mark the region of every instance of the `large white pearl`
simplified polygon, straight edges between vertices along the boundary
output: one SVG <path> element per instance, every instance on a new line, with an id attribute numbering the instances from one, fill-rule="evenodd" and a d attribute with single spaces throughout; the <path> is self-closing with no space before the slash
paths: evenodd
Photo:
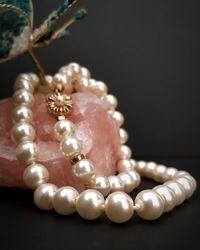
<path id="1" fill-rule="evenodd" d="M 152 189 L 155 191 L 164 199 L 164 212 L 168 212 L 172 210 L 175 207 L 176 203 L 176 198 L 175 194 L 171 188 L 163 185 L 159 185 Z"/>
<path id="2" fill-rule="evenodd" d="M 110 184 L 110 188 L 111 188 L 110 192 L 120 191 L 124 191 L 125 184 L 124 184 L 120 178 L 117 177 L 119 176 L 109 176 L 108 179 Z"/>
<path id="3" fill-rule="evenodd" d="M 18 79 L 15 81 L 14 88 L 15 91 L 20 89 L 24 89 L 30 92 L 31 93 L 35 92 L 34 91 L 34 85 L 29 81 L 31 80 L 20 79 Z"/>
<path id="4" fill-rule="evenodd" d="M 75 89 L 79 92 L 83 92 L 88 91 L 88 90 L 90 86 L 90 84 L 88 78 L 82 77 L 78 79 L 75 83 Z"/>
<path id="5" fill-rule="evenodd" d="M 25 122 L 20 122 L 16 124 L 15 125 L 13 128 L 11 134 L 12 132 L 12 137 L 13 141 L 19 143 L 21 141 L 28 140 L 33 141 L 35 138 L 35 131 L 34 129 L 29 123 Z"/>
<path id="6" fill-rule="evenodd" d="M 69 158 L 73 158 L 78 155 L 80 154 L 82 147 L 80 141 L 74 137 L 67 137 L 62 140 L 60 146 L 61 144 L 61 150 L 66 157 Z"/>
<path id="7" fill-rule="evenodd" d="M 185 200 L 186 194 L 183 186 L 179 183 L 175 181 L 168 181 L 164 183 L 164 185 L 170 187 L 174 192 L 176 196 L 176 206 L 180 205 Z"/>
<path id="8" fill-rule="evenodd" d="M 79 64 L 74 62 L 68 64 L 68 68 L 71 70 L 73 75 L 76 76 L 80 75 L 81 71 L 81 68 Z"/>
<path id="9" fill-rule="evenodd" d="M 37 206 L 41 209 L 45 210 L 49 210 L 53 208 L 53 199 L 54 195 L 57 190 L 57 186 L 53 184 L 48 183 L 40 185 L 35 191 L 34 194 L 34 201 Z"/>
<path id="10" fill-rule="evenodd" d="M 102 194 L 104 197 L 108 195 L 111 189 L 109 181 L 107 177 L 99 175 L 95 176 L 95 184 L 90 186 L 92 187 L 90 188 L 93 188 L 101 193 L 102 193 Z"/>
<path id="11" fill-rule="evenodd" d="M 104 82 L 100 81 L 96 81 L 93 79 L 89 79 L 89 83 L 90 91 L 99 97 L 101 97 L 107 94 L 108 89 L 106 84 Z"/>
<path id="12" fill-rule="evenodd" d="M 107 112 L 111 115 L 111 116 L 117 123 L 119 127 L 123 125 L 124 121 L 124 117 L 123 114 L 118 111 L 113 111 L 111 110 Z"/>
<path id="13" fill-rule="evenodd" d="M 120 147 L 119 145 L 118 153 L 118 157 L 121 159 L 130 159 L 132 154 L 132 152 L 130 148 L 131 147 L 129 147 L 126 145 L 121 145 Z"/>
<path id="14" fill-rule="evenodd" d="M 26 141 L 21 143 L 17 146 L 16 152 L 16 156 L 20 163 L 24 165 L 27 165 L 32 164 L 32 163 L 37 161 L 38 159 L 38 148 L 36 144 L 34 142 L 30 141 Z"/>
<path id="15" fill-rule="evenodd" d="M 40 80 L 37 74 L 33 73 L 29 73 L 29 76 L 32 83 L 35 87 L 37 87 L 40 81 Z"/>
<path id="16" fill-rule="evenodd" d="M 165 178 L 166 180 L 170 180 L 174 178 L 178 172 L 179 171 L 175 168 L 171 167 L 169 169 L 168 167 L 164 173 Z"/>
<path id="17" fill-rule="evenodd" d="M 147 162 L 146 165 L 144 173 L 145 177 L 150 178 L 152 178 L 154 174 L 154 171 L 157 165 L 155 162 Z"/>
<path id="18" fill-rule="evenodd" d="M 19 89 L 21 90 L 16 91 L 13 96 L 13 99 L 16 104 L 24 105 L 28 106 L 32 106 L 34 102 L 34 97 L 31 93 L 24 89 Z"/>
<path id="19" fill-rule="evenodd" d="M 144 175 L 146 166 L 147 163 L 144 161 L 138 161 L 136 164 L 136 169 L 140 174 L 142 177 Z"/>
<path id="20" fill-rule="evenodd" d="M 132 218 L 134 211 L 133 204 L 134 206 L 133 201 L 130 196 L 123 192 L 118 192 L 120 191 L 112 193 L 108 196 L 105 202 L 105 212 L 108 218 L 113 222 L 118 223 L 122 223 L 126 222 Z"/>
<path id="21" fill-rule="evenodd" d="M 54 195 L 53 200 L 53 206 L 56 212 L 62 215 L 69 215 L 73 214 L 76 210 L 76 200 L 79 194 L 77 190 L 75 188 L 66 186 L 59 189 L 58 189 Z"/>
<path id="22" fill-rule="evenodd" d="M 135 169 L 136 163 L 133 159 L 129 160 L 131 159 L 122 159 L 124 160 L 120 160 L 117 164 L 117 171 L 120 173 L 130 171 Z"/>
<path id="23" fill-rule="evenodd" d="M 72 170 L 73 173 L 76 178 L 83 182 L 88 182 L 92 179 L 93 179 L 95 172 L 95 167 L 92 162 L 86 159 L 83 159 L 77 162 L 77 163 L 73 165 Z"/>
<path id="24" fill-rule="evenodd" d="M 80 72 L 81 77 L 84 77 L 88 79 L 91 78 L 91 74 L 89 70 L 87 68 L 83 67 L 81 67 Z"/>
<path id="25" fill-rule="evenodd" d="M 120 135 L 120 140 L 121 144 L 125 144 L 127 142 L 128 138 L 128 134 L 126 130 L 122 128 L 121 127 L 119 131 Z"/>
<path id="26" fill-rule="evenodd" d="M 154 220 L 159 218 L 162 214 L 164 210 L 164 202 L 161 196 L 156 192 L 152 190 L 145 190 L 141 192 L 136 196 L 135 201 L 137 214 L 142 218 L 148 220 Z"/>
<path id="27" fill-rule="evenodd" d="M 65 90 L 65 92 L 69 94 L 72 93 L 73 89 L 72 82 L 72 80 L 67 74 L 57 73 L 58 74 L 54 75 L 53 80 L 54 84 L 62 84 Z"/>
<path id="28" fill-rule="evenodd" d="M 125 173 L 121 173 L 118 175 L 118 179 L 119 177 L 120 179 L 124 184 L 124 192 L 129 193 L 133 191 L 136 186 L 136 184 L 134 178 L 127 172 L 123 172 Z"/>
<path id="29" fill-rule="evenodd" d="M 47 169 L 43 165 L 39 164 L 33 164 L 29 166 L 25 169 L 25 170 L 23 174 L 23 178 L 24 182 L 29 188 L 34 189 L 35 189 L 40 185 L 48 182 L 49 177 L 49 173 Z"/>
<path id="30" fill-rule="evenodd" d="M 163 165 L 157 165 L 157 166 L 154 171 L 153 178 L 154 180 L 158 182 L 162 182 L 165 181 L 164 175 L 167 168 Z"/>
<path id="31" fill-rule="evenodd" d="M 117 98 L 114 96 L 110 94 L 106 95 L 103 97 L 103 99 L 107 104 L 108 105 L 107 109 L 110 110 L 114 111 L 116 108 L 118 104 Z"/>
<path id="32" fill-rule="evenodd" d="M 54 127 L 54 134 L 57 140 L 59 140 L 59 141 L 63 139 L 63 136 L 65 136 L 65 137 L 74 135 L 75 131 L 75 127 L 73 123 L 68 120 L 64 119 L 66 120 L 61 120 L 56 123 Z"/>
<path id="33" fill-rule="evenodd" d="M 137 172 L 133 170 L 131 171 L 126 172 L 130 175 L 131 175 L 132 178 L 135 184 L 135 188 L 139 186 L 141 181 L 141 178 L 139 174 L 137 173 L 139 172 Z"/>
<path id="34" fill-rule="evenodd" d="M 183 176 L 186 178 L 191 182 L 192 186 L 192 191 L 191 189 L 192 195 L 194 193 L 197 187 L 197 183 L 195 179 L 189 174 Z"/>
<path id="35" fill-rule="evenodd" d="M 188 199 L 192 196 L 193 192 L 193 189 L 192 182 L 184 176 L 180 176 L 173 179 L 173 180 L 181 184 L 183 187 L 185 191 L 185 195 L 186 197 L 184 198 Z"/>
<path id="36" fill-rule="evenodd" d="M 12 118 L 13 122 L 17 123 L 23 121 L 28 122 L 32 122 L 33 118 L 33 114 L 31 110 L 28 107 L 19 105 L 20 106 L 16 106 L 13 110 L 12 114 Z"/>
<path id="37" fill-rule="evenodd" d="M 77 199 L 76 208 L 79 215 L 83 218 L 88 220 L 92 220 L 96 219 L 102 215 L 104 208 L 104 199 L 103 195 L 99 192 L 95 190 L 87 189 L 89 190 L 86 190 L 79 195 Z"/>

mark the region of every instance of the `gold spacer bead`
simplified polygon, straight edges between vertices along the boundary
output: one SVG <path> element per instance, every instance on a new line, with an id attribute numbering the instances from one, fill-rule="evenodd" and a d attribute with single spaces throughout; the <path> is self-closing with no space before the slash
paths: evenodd
<path id="1" fill-rule="evenodd" d="M 85 155 L 81 154 L 76 156 L 72 159 L 71 160 L 72 165 L 73 165 L 84 159 L 85 159 Z"/>

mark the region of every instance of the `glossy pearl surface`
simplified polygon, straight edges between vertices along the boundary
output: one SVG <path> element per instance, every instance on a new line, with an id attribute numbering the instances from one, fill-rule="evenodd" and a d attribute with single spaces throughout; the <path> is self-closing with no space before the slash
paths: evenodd
<path id="1" fill-rule="evenodd" d="M 48 183 L 40 185 L 35 191 L 34 194 L 34 201 L 35 203 L 40 209 L 47 210 L 53 209 L 53 199 L 54 195 L 57 190 L 57 186 L 53 184 Z"/>
<path id="2" fill-rule="evenodd" d="M 173 191 L 173 190 L 166 186 L 162 185 L 159 185 L 152 189 L 155 191 L 164 199 L 164 212 L 168 212 L 172 210 L 172 208 L 173 210 L 176 204 L 176 197 L 174 192 Z"/>
<path id="3" fill-rule="evenodd" d="M 153 179 L 158 182 L 162 182 L 165 181 L 164 174 L 167 168 L 163 165 L 157 165 L 157 166 L 154 171 Z"/>
<path id="4" fill-rule="evenodd" d="M 25 122 L 20 122 L 16 124 L 15 125 L 13 128 L 11 134 L 12 132 L 12 137 L 13 141 L 18 143 L 19 142 L 25 140 L 29 140 L 31 141 L 35 139 L 35 131 L 34 129 L 29 123 Z"/>
<path id="5" fill-rule="evenodd" d="M 80 154 L 82 148 L 81 145 L 80 141 L 79 141 L 74 137 L 66 137 L 68 138 L 64 138 L 61 142 L 61 146 L 60 144 L 61 150 L 66 157 L 68 158 L 72 158 Z"/>
<path id="6" fill-rule="evenodd" d="M 133 191 L 136 186 L 135 180 L 134 179 L 129 173 L 125 172 L 124 173 L 120 173 L 118 176 L 119 179 L 120 177 L 120 179 L 124 184 L 124 192 L 129 193 Z"/>
<path id="7" fill-rule="evenodd" d="M 176 206 L 180 205 L 181 204 L 182 204 L 185 199 L 186 195 L 184 188 L 181 184 L 175 181 L 168 181 L 163 184 L 169 187 L 174 191 L 176 198 Z"/>
<path id="8" fill-rule="evenodd" d="M 95 167 L 92 162 L 86 159 L 82 159 L 84 160 L 80 160 L 80 161 L 73 165 L 72 170 L 73 173 L 75 177 L 81 181 L 85 182 L 89 182 L 94 176 L 95 172 Z"/>
<path id="9" fill-rule="evenodd" d="M 19 89 L 21 90 L 16 91 L 13 96 L 13 99 L 16 104 L 24 105 L 28 106 L 32 106 L 34 102 L 34 97 L 31 93 L 24 89 Z"/>
<path id="10" fill-rule="evenodd" d="M 128 173 L 132 178 L 134 182 L 135 186 L 134 188 L 138 187 L 140 185 L 141 179 L 140 175 L 138 174 L 139 173 L 133 170 L 132 171 L 128 171 Z"/>
<path id="11" fill-rule="evenodd" d="M 164 171 L 164 175 L 166 176 L 166 179 L 170 180 L 174 178 L 178 172 L 179 171 L 175 168 L 169 167 L 171 168 L 167 168 L 165 172 Z"/>
<path id="12" fill-rule="evenodd" d="M 80 74 L 83 78 L 84 77 L 88 79 L 91 78 L 91 74 L 89 70 L 87 68 L 83 67 L 81 67 L 80 70 Z"/>
<path id="13" fill-rule="evenodd" d="M 95 178 L 95 184 L 90 187 L 93 188 L 101 193 L 104 197 L 108 195 L 111 189 L 109 181 L 107 177 L 99 175 L 98 174 Z"/>
<path id="14" fill-rule="evenodd" d="M 154 220 L 159 218 L 162 214 L 164 210 L 164 202 L 160 195 L 156 192 L 152 190 L 145 190 L 141 192 L 136 196 L 135 202 L 137 209 L 137 214 L 142 218 L 148 220 Z"/>
<path id="15" fill-rule="evenodd" d="M 23 79 L 20 79 L 16 80 L 16 81 L 14 85 L 14 89 L 15 91 L 20 89 L 24 89 L 30 92 L 31 93 L 35 92 L 34 91 L 34 85 L 28 80 Z"/>
<path id="16" fill-rule="evenodd" d="M 57 212 L 62 215 L 69 215 L 73 214 L 76 210 L 76 200 L 79 194 L 77 190 L 75 188 L 66 186 L 67 187 L 63 187 L 57 190 L 53 198 L 53 206 L 56 212 Z"/>
<path id="17" fill-rule="evenodd" d="M 118 223 L 122 223 L 126 222 L 132 218 L 134 212 L 133 205 L 133 201 L 130 196 L 123 192 L 114 192 L 108 196 L 105 202 L 105 213 L 108 218 L 113 222 Z"/>
<path id="18" fill-rule="evenodd" d="M 124 191 L 125 184 L 124 184 L 120 178 L 117 177 L 119 176 L 109 176 L 108 179 L 110 184 L 110 188 L 111 188 L 110 192 L 120 191 Z"/>
<path id="19" fill-rule="evenodd" d="M 54 84 L 62 84 L 64 88 L 66 93 L 70 94 L 73 90 L 72 84 L 72 80 L 70 76 L 69 78 L 69 75 L 60 73 L 56 73 L 58 74 L 54 75 L 53 80 Z"/>
<path id="20" fill-rule="evenodd" d="M 108 94 L 109 95 L 104 95 L 106 96 L 102 99 L 107 103 L 108 107 L 107 106 L 108 110 L 115 110 L 118 104 L 117 98 L 115 96 Z"/>
<path id="21" fill-rule="evenodd" d="M 193 187 L 191 181 L 183 176 L 179 176 L 181 177 L 176 177 L 174 180 L 182 185 L 185 191 L 185 198 L 188 199 L 192 196 L 193 192 Z"/>
<path id="22" fill-rule="evenodd" d="M 16 152 L 16 156 L 20 163 L 24 165 L 27 165 L 32 164 L 32 163 L 37 161 L 38 159 L 38 149 L 37 145 L 33 142 L 29 141 L 27 141 L 20 143 L 17 147 Z"/>
<path id="23" fill-rule="evenodd" d="M 142 177 L 144 175 L 146 166 L 146 162 L 144 161 L 138 161 L 136 165 L 136 169 L 140 174 Z"/>
<path id="24" fill-rule="evenodd" d="M 33 114 L 31 110 L 27 107 L 25 106 L 20 105 L 16 106 L 13 110 L 12 115 L 12 119 L 15 123 L 22 122 L 22 121 L 31 123 L 33 119 Z"/>
<path id="25" fill-rule="evenodd" d="M 124 122 L 124 116 L 122 115 L 123 114 L 118 111 L 110 111 L 109 113 L 113 119 L 117 122 L 118 126 L 122 126 Z"/>
<path id="26" fill-rule="evenodd" d="M 84 191 L 78 196 L 76 204 L 76 209 L 79 215 L 83 218 L 89 220 L 93 220 L 98 218 L 99 217 L 100 217 L 104 210 L 104 199 L 103 195 L 99 192 L 95 190 L 94 190 L 89 189 Z"/>
<path id="27" fill-rule="evenodd" d="M 90 86 L 90 91 L 99 97 L 101 97 L 107 93 L 107 85 L 103 82 L 99 81 L 95 81 L 92 79 L 89 80 Z"/>
<path id="28" fill-rule="evenodd" d="M 145 177 L 150 178 L 152 178 L 154 174 L 154 171 L 157 165 L 155 162 L 147 162 L 146 165 L 144 173 Z"/>
<path id="29" fill-rule="evenodd" d="M 126 145 L 121 145 L 118 150 L 118 157 L 121 159 L 130 159 L 132 154 L 132 152 L 130 148 Z"/>
<path id="30" fill-rule="evenodd" d="M 26 168 L 23 174 L 23 178 L 24 182 L 29 188 L 34 189 L 35 189 L 40 185 L 48 182 L 49 177 L 49 173 L 47 169 L 43 165 L 34 163 L 36 164 L 34 164 L 31 165 Z"/>
<path id="31" fill-rule="evenodd" d="M 119 173 L 124 172 L 130 171 L 135 169 L 134 159 L 132 162 L 130 159 L 122 159 L 124 160 L 120 160 L 117 164 L 117 170 Z"/>
<path id="32" fill-rule="evenodd" d="M 121 127 L 119 131 L 120 135 L 120 140 L 121 144 L 125 144 L 128 140 L 128 134 L 126 130 L 122 128 Z"/>
<path id="33" fill-rule="evenodd" d="M 59 140 L 59 141 L 63 139 L 63 136 L 73 136 L 75 132 L 75 127 L 73 123 L 68 120 L 65 119 L 65 120 L 58 121 L 55 125 L 54 128 L 54 134 L 57 140 Z"/>

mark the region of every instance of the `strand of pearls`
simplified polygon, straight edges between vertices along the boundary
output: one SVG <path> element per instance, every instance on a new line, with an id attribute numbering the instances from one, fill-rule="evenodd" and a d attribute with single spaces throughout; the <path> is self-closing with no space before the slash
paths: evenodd
<path id="1" fill-rule="evenodd" d="M 14 110 L 13 115 L 13 120 L 15 124 L 12 131 L 12 136 L 15 142 L 19 143 L 16 153 L 18 160 L 27 167 L 24 172 L 23 178 L 27 186 L 35 190 L 34 196 L 34 200 L 37 206 L 42 209 L 47 210 L 54 208 L 59 213 L 65 215 L 69 215 L 77 211 L 80 216 L 88 220 L 93 220 L 99 218 L 104 211 L 106 215 L 111 221 L 118 223 L 122 223 L 131 219 L 135 210 L 142 219 L 153 220 L 159 218 L 165 212 L 169 212 L 176 206 L 180 205 L 185 199 L 190 199 L 196 188 L 196 181 L 189 173 L 172 168 L 167 168 L 152 162 L 147 163 L 143 161 L 135 162 L 131 157 L 131 151 L 129 147 L 124 145 L 128 138 L 128 134 L 124 129 L 120 128 L 120 133 L 121 145 L 118 151 L 120 159 L 117 164 L 118 176 L 112 176 L 108 177 L 95 175 L 95 166 L 81 154 L 81 150 L 82 146 L 75 136 L 75 125 L 66 119 L 62 119 L 56 123 L 54 130 L 56 138 L 61 142 L 61 149 L 67 158 L 71 159 L 73 166 L 73 174 L 80 180 L 86 183 L 90 188 L 79 194 L 77 190 L 72 187 L 63 187 L 58 189 L 54 184 L 48 183 L 49 174 L 47 169 L 43 165 L 35 163 L 38 159 L 38 150 L 37 145 L 33 142 L 35 137 L 35 131 L 31 124 L 32 120 L 32 113 L 30 108 L 34 101 L 33 92 L 35 87 L 38 83 L 38 79 L 36 75 L 32 74 L 23 74 L 16 80 L 15 87 L 14 101 L 17 105 Z M 114 109 L 117 107 L 117 101 L 115 97 L 107 94 L 107 88 L 105 84 L 90 78 L 90 74 L 87 69 L 79 66 L 78 64 L 73 63 L 60 69 L 59 73 L 52 77 L 47 77 L 50 88 L 56 82 L 62 83 L 66 88 L 67 91 L 73 91 L 73 85 L 76 91 L 89 91 L 95 94 L 108 103 L 108 113 L 122 126 L 124 119 L 122 114 Z M 125 192 L 129 193 L 141 182 L 137 170 L 141 175 L 164 184 L 156 187 L 151 190 L 145 190 L 141 192 L 136 196 L 135 201 Z M 103 197 L 109 195 L 106 199 Z"/>

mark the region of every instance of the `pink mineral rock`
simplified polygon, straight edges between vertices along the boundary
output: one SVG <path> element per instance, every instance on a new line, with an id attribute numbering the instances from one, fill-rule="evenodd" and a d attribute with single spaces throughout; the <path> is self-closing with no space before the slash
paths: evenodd
<path id="1" fill-rule="evenodd" d="M 110 175 L 116 173 L 117 149 L 120 143 L 119 136 L 119 128 L 115 121 L 111 118 L 107 112 L 105 103 L 97 97 L 92 94 L 86 93 L 77 93 L 73 95 L 74 108 L 73 112 L 68 118 L 75 123 L 77 130 L 76 132 L 77 138 L 81 140 L 83 144 L 83 150 L 89 160 L 90 159 L 96 166 L 96 170 L 97 174 Z M 38 94 L 35 99 L 35 104 L 33 108 L 34 118 L 34 125 L 37 134 L 36 141 L 39 146 L 40 152 L 40 157 L 39 161 L 48 168 L 50 175 L 50 179 L 49 181 L 59 186 L 70 185 L 75 187 L 81 190 L 83 187 L 72 175 L 70 162 L 62 155 L 59 149 L 59 143 L 54 138 L 53 127 L 56 121 L 56 120 L 47 113 L 44 97 Z M 12 142 L 10 134 L 12 126 L 11 115 L 13 106 L 12 99 L 11 98 L 0 101 L 0 186 L 18 187 L 25 188 L 22 178 L 23 171 L 25 167 L 19 164 L 15 156 L 15 151 L 16 145 Z"/>

